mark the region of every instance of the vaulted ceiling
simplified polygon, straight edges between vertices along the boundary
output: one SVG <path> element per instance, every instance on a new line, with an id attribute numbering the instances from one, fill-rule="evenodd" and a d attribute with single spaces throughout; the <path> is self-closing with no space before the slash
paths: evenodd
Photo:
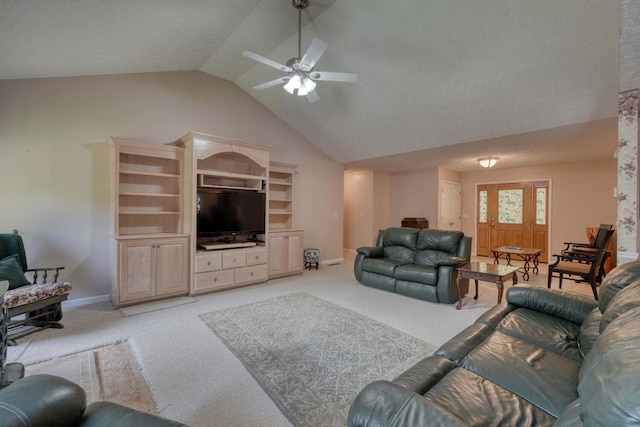
<path id="1" fill-rule="evenodd" d="M 319 102 L 310 103 L 303 97 L 291 96 L 278 86 L 259 92 L 251 87 L 281 76 L 279 71 L 242 56 L 245 49 L 283 63 L 297 55 L 297 12 L 289 0 L 7 0 L 0 2 L 0 79 L 16 79 L 185 70 L 199 70 L 232 81 L 335 160 L 349 167 L 373 167 L 387 171 L 441 166 L 461 171 L 478 169 L 475 159 L 489 154 L 501 157 L 501 167 L 611 158 L 615 149 L 620 28 L 620 16 L 618 0 L 401 0 L 310 0 L 310 6 L 302 12 L 302 51 L 317 37 L 330 45 L 315 69 L 359 73 L 357 84 L 318 82 Z"/>

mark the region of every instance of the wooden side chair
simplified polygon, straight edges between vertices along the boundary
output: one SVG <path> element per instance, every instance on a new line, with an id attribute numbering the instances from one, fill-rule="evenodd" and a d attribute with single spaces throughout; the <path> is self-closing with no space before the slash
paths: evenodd
<path id="1" fill-rule="evenodd" d="M 59 272 L 65 267 L 28 268 L 26 255 L 22 237 L 15 231 L 9 234 L 0 234 L 0 280 L 8 280 L 9 288 L 4 294 L 4 303 L 8 312 L 7 333 L 9 340 L 14 340 L 47 327 L 61 328 L 62 311 L 61 303 L 66 300 L 71 289 L 71 284 L 67 282 L 58 282 Z"/>
<path id="2" fill-rule="evenodd" d="M 612 229 L 607 229 L 603 231 L 603 237 L 599 240 L 598 245 L 593 253 L 579 253 L 564 251 L 560 254 L 554 254 L 556 261 L 549 265 L 548 276 L 548 288 L 550 288 L 552 278 L 555 277 L 559 279 L 559 288 L 562 288 L 562 281 L 566 274 L 567 279 L 577 282 L 588 282 L 591 286 L 596 301 L 598 298 L 597 287 L 602 279 L 602 266 L 604 263 L 608 245 L 615 231 Z"/>

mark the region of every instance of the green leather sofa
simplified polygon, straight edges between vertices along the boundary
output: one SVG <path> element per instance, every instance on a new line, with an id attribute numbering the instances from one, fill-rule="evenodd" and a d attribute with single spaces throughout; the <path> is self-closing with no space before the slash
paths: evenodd
<path id="1" fill-rule="evenodd" d="M 111 402 L 94 402 L 86 408 L 86 394 L 82 388 L 76 384 L 60 377 L 42 374 L 25 377 L 0 390 L 0 426 L 5 427 L 155 427 L 176 427 L 185 425 L 155 415 L 142 412 Z"/>
<path id="2" fill-rule="evenodd" d="M 471 238 L 458 231 L 449 231 L 430 229 L 402 228 L 389 228 L 379 233 L 375 247 L 358 247 L 354 267 L 355 278 L 365 285 L 428 301 L 442 303 L 453 303 L 459 300 L 456 282 L 455 266 L 469 262 L 471 250 Z M 468 280 L 464 279 L 461 284 L 461 291 L 464 296 L 468 291 Z"/>
<path id="3" fill-rule="evenodd" d="M 640 261 L 615 267 L 606 277 L 601 286 L 599 303 L 591 298 L 554 289 L 518 285 L 509 289 L 506 296 L 507 302 L 496 306 L 483 315 L 473 324 L 439 348 L 433 355 L 427 357 L 392 381 L 377 381 L 366 386 L 357 396 L 351 406 L 348 421 L 350 427 L 369 426 L 506 426 L 640 426 Z"/>

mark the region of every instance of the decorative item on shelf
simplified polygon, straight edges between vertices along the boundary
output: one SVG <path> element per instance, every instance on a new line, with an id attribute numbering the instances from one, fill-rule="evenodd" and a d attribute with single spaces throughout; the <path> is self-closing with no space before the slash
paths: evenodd
<path id="1" fill-rule="evenodd" d="M 490 168 L 496 165 L 496 164 L 499 159 L 499 157 L 484 157 L 486 158 L 481 158 L 477 159 L 478 163 L 483 167 L 486 168 Z"/>
<path id="2" fill-rule="evenodd" d="M 428 229 L 429 227 L 427 219 L 423 217 L 406 217 L 408 218 L 404 218 L 401 222 L 401 227 L 409 227 L 421 229 Z"/>
<path id="3" fill-rule="evenodd" d="M 313 248 L 304 248 L 304 265 L 305 269 L 311 270 L 312 267 L 315 267 L 317 271 L 319 267 L 319 259 L 320 253 L 319 249 Z"/>

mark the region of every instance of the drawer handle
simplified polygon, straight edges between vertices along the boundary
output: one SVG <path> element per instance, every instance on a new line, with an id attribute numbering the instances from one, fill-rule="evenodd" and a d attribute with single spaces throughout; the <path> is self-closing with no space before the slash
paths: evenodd
<path id="1" fill-rule="evenodd" d="M 217 282 L 217 277 L 215 277 L 213 281 L 216 282 Z"/>
<path id="2" fill-rule="evenodd" d="M 255 259 L 258 260 L 259 258 L 258 254 L 257 256 L 256 254 Z"/>
<path id="3" fill-rule="evenodd" d="M 211 263 L 209 260 L 207 263 L 207 266 L 210 266 L 211 264 Z"/>
<path id="4" fill-rule="evenodd" d="M 232 258 L 234 259 L 231 261 L 236 262 L 236 258 Z"/>
<path id="5" fill-rule="evenodd" d="M 254 274 L 254 272 L 251 272 L 250 275 L 253 276 Z"/>

